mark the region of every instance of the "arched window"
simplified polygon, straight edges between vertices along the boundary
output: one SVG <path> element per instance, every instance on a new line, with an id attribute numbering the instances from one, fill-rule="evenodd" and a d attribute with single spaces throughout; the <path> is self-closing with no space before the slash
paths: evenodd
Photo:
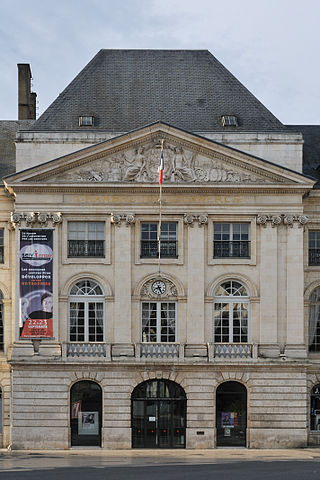
<path id="1" fill-rule="evenodd" d="M 3 351 L 4 349 L 4 316 L 3 299 L 3 295 L 0 289 L 0 351 Z"/>
<path id="2" fill-rule="evenodd" d="M 311 293 L 310 298 L 309 323 L 309 351 L 317 352 L 320 351 L 320 287 L 318 287 Z"/>
<path id="3" fill-rule="evenodd" d="M 185 448 L 186 442 L 186 395 L 182 387 L 178 384 L 172 381 L 163 379 L 153 379 L 142 383 L 135 388 L 131 396 L 132 404 L 132 448 Z"/>
<path id="4" fill-rule="evenodd" d="M 310 412 L 310 430 L 316 431 L 320 431 L 320 384 L 313 386 L 311 393 Z"/>
<path id="5" fill-rule="evenodd" d="M 162 277 L 157 277 L 149 280 L 144 284 L 141 290 L 141 295 L 142 299 L 141 306 L 141 342 L 162 343 L 171 343 L 177 341 L 177 288 L 171 281 Z"/>
<path id="6" fill-rule="evenodd" d="M 104 293 L 100 285 L 92 279 L 83 279 L 74 284 L 70 290 L 69 303 L 69 341 L 74 342 L 104 342 Z"/>
<path id="7" fill-rule="evenodd" d="M 228 280 L 220 284 L 216 289 L 214 299 L 214 316 L 213 337 L 215 343 L 244 343 L 248 342 L 249 333 L 248 330 L 249 304 L 249 296 L 246 287 L 238 281 Z"/>
<path id="8" fill-rule="evenodd" d="M 101 446 L 102 407 L 102 391 L 100 386 L 95 382 L 88 380 L 82 380 L 84 381 L 79 381 L 73 385 L 70 391 L 70 415 L 71 437 L 71 446 Z"/>

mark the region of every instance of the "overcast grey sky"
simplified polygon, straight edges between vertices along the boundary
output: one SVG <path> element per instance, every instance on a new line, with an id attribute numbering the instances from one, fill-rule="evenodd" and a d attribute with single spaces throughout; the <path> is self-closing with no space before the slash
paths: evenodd
<path id="1" fill-rule="evenodd" d="M 33 76 L 33 89 L 38 95 L 38 114 L 42 113 L 75 76 L 101 48 L 207 49 L 215 56 L 268 108 L 284 123 L 299 124 L 320 124 L 320 105 L 319 82 L 320 73 L 319 40 L 320 0 L 90 0 L 0 0 L 0 51 L 1 65 L 0 88 L 0 119 L 17 119 L 17 63 L 30 63 Z"/>

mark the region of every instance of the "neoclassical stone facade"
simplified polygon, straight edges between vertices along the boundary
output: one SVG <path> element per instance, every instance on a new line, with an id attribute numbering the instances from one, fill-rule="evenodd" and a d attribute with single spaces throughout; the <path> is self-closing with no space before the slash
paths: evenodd
<path id="1" fill-rule="evenodd" d="M 39 130 L 20 132 L 17 138 L 17 173 L 5 178 L 0 200 L 4 263 L 0 264 L 0 289 L 2 293 L 3 347 L 0 365 L 0 382 L 2 397 L 2 444 L 14 448 L 74 448 L 88 445 L 105 448 L 215 448 L 219 446 L 244 446 L 250 448 L 285 448 L 320 444 L 320 328 L 318 324 L 320 293 L 320 237 L 319 196 L 314 179 L 302 173 L 302 136 L 276 125 L 273 131 L 210 131 L 200 135 L 200 126 L 192 133 L 160 121 L 119 135 L 104 131 L 46 131 L 39 120 Z M 161 144 L 163 148 L 164 169 L 160 212 L 158 173 Z M 33 251 L 25 238 L 34 234 L 38 239 Z M 41 239 L 52 233 L 52 243 L 45 246 Z M 37 275 L 54 280 L 44 287 Z M 23 295 L 26 279 L 30 280 L 30 293 Z M 37 312 L 31 311 L 31 302 L 37 302 Z M 52 334 L 43 333 L 52 324 Z"/>

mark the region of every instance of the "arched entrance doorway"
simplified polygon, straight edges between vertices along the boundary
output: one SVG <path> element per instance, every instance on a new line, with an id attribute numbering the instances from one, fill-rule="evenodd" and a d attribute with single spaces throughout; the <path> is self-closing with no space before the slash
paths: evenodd
<path id="1" fill-rule="evenodd" d="M 100 386 L 95 382 L 86 380 L 84 381 L 79 381 L 72 386 L 70 393 L 70 415 L 71 437 L 71 446 L 101 446 L 101 434 L 102 412 L 102 392 Z"/>
<path id="2" fill-rule="evenodd" d="M 222 383 L 217 389 L 216 396 L 216 417 L 217 439 L 217 446 L 246 446 L 247 411 L 247 391 L 244 385 L 238 382 L 232 381 Z"/>
<path id="3" fill-rule="evenodd" d="M 177 383 L 167 380 L 151 380 L 139 384 L 134 390 L 132 394 L 132 448 L 185 448 L 186 414 L 186 396 L 184 390 Z"/>

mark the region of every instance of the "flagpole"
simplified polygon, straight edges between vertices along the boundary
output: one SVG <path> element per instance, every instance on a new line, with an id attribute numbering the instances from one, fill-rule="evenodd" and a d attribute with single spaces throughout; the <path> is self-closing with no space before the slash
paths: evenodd
<path id="1" fill-rule="evenodd" d="M 160 265 L 161 261 L 161 234 L 162 212 L 162 190 L 163 168 L 163 155 L 164 141 L 162 138 L 161 143 L 160 163 L 162 163 L 159 168 L 159 184 L 160 188 L 159 195 L 159 213 L 158 234 L 158 273 L 160 277 L 161 275 L 161 269 Z"/>

